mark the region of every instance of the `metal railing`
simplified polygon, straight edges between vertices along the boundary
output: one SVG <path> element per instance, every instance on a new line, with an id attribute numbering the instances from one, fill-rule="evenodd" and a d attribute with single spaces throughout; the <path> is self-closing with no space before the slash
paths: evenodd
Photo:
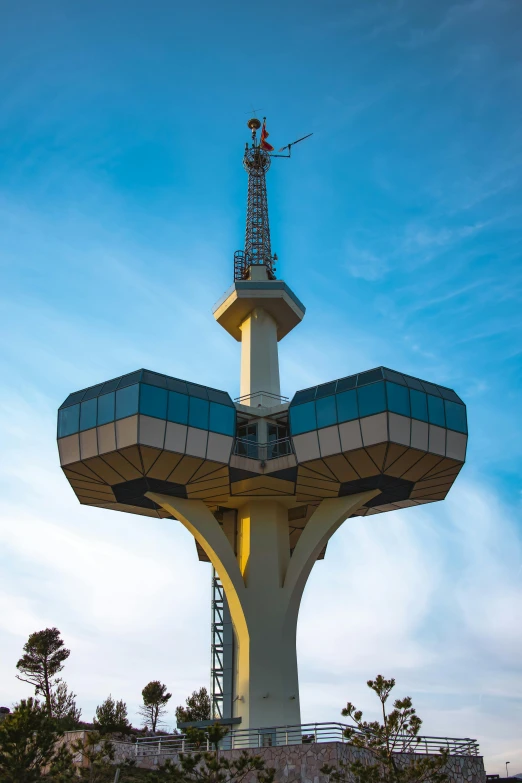
<path id="1" fill-rule="evenodd" d="M 233 452 L 235 455 L 257 460 L 265 461 L 292 454 L 293 452 L 292 443 L 290 438 L 286 438 L 270 441 L 266 443 L 261 443 L 245 438 L 236 438 Z"/>
<path id="2" fill-rule="evenodd" d="M 357 734 L 362 735 L 360 731 L 341 723 L 309 723 L 298 725 L 255 729 L 231 730 L 219 743 L 219 749 L 251 748 L 331 742 L 351 743 L 343 734 L 348 727 Z M 479 756 L 479 744 L 475 739 L 424 736 L 416 737 L 405 735 L 395 740 L 395 753 L 438 755 L 443 748 L 452 756 Z M 139 738 L 135 745 L 135 755 L 139 756 L 168 754 L 175 755 L 180 752 L 190 752 L 198 750 L 213 750 L 212 746 L 207 737 L 200 745 L 189 742 L 185 735 L 177 735 Z"/>
<path id="3" fill-rule="evenodd" d="M 234 401 L 241 404 L 253 406 L 253 401 L 258 400 L 262 401 L 259 404 L 263 405 L 263 398 L 265 398 L 269 401 L 270 405 L 281 404 L 288 402 L 289 398 L 285 396 L 275 394 L 271 392 L 263 391 L 257 391 L 249 394 L 236 397 Z"/>

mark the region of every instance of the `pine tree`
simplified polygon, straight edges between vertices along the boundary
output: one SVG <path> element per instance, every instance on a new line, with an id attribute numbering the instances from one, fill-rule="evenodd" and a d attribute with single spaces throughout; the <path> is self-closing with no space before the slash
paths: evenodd
<path id="1" fill-rule="evenodd" d="M 99 733 L 103 735 L 110 734 L 125 734 L 129 733 L 131 727 L 127 717 L 127 707 L 123 700 L 115 701 L 110 694 L 109 697 L 100 705 L 96 709 L 96 715 L 93 722 Z"/>
<path id="2" fill-rule="evenodd" d="M 61 680 L 57 680 L 54 688 L 51 693 L 51 713 L 60 729 L 64 731 L 72 730 L 78 727 L 81 716 L 81 709 L 77 708 L 76 703 L 76 694 L 68 690 L 67 684 Z"/>
<path id="3" fill-rule="evenodd" d="M 49 717 L 47 708 L 31 697 L 26 700 L 22 700 L 0 725 L 0 780 L 4 783 L 33 783 L 40 780 L 45 769 L 49 767 L 53 770 L 59 770 L 63 781 L 66 774 L 72 774 L 72 757 L 65 746 L 57 746 L 57 740 L 60 735 L 53 721 Z"/>
<path id="4" fill-rule="evenodd" d="M 167 686 L 158 681 L 151 681 L 143 688 L 142 693 L 143 703 L 139 711 L 144 719 L 144 725 L 150 725 L 154 733 L 158 724 L 163 722 L 161 719 L 166 712 L 166 705 L 173 694 L 167 693 Z"/>
<path id="5" fill-rule="evenodd" d="M 203 687 L 198 691 L 194 691 L 186 700 L 186 707 L 178 706 L 176 709 L 177 724 L 186 722 L 197 721 L 211 720 L 211 706 L 210 697 L 206 689 Z"/>
<path id="6" fill-rule="evenodd" d="M 394 678 L 387 680 L 379 674 L 376 679 L 367 681 L 368 687 L 376 693 L 381 704 L 382 724 L 377 721 L 368 722 L 363 720 L 363 713 L 349 702 L 342 711 L 342 715 L 351 719 L 355 726 L 345 729 L 344 736 L 351 745 L 367 752 L 372 760 L 359 759 L 353 762 L 340 762 L 336 768 L 325 764 L 320 771 L 329 776 L 331 783 L 407 783 L 446 783 L 448 777 L 443 771 L 448 759 L 447 750 L 441 748 L 437 757 L 415 754 L 415 749 L 420 739 L 417 735 L 423 722 L 416 713 L 410 697 L 395 700 L 392 711 L 388 713 L 386 709 L 386 703 L 395 684 Z"/>
<path id="7" fill-rule="evenodd" d="M 35 687 L 35 695 L 42 695 L 45 699 L 48 715 L 52 716 L 51 691 L 56 682 L 55 677 L 63 668 L 63 663 L 70 656 L 70 651 L 64 647 L 64 643 L 57 628 L 53 628 L 32 633 L 23 648 L 24 654 L 16 664 L 17 669 L 25 676 L 16 675 L 19 680 L 29 683 Z"/>
<path id="8" fill-rule="evenodd" d="M 243 783 L 246 779 L 251 783 L 273 783 L 275 775 L 275 768 L 266 768 L 264 760 L 259 756 L 251 756 L 244 750 L 239 757 L 231 760 L 210 752 L 189 754 L 179 753 L 179 763 L 175 763 L 169 760 L 156 772 L 150 774 L 146 779 L 152 783 L 159 781 L 163 783 Z"/>

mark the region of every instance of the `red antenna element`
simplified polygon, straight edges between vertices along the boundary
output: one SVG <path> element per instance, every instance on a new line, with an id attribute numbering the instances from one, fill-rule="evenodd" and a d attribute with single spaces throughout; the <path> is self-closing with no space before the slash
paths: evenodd
<path id="1" fill-rule="evenodd" d="M 266 118 L 263 118 L 263 123 L 261 131 L 261 135 L 260 146 L 262 150 L 270 152 L 270 151 L 274 151 L 274 147 L 266 141 L 269 135 L 268 131 L 266 129 Z"/>

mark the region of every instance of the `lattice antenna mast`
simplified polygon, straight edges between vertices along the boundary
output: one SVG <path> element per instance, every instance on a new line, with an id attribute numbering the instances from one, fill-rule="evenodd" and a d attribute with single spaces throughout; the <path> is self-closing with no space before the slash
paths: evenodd
<path id="1" fill-rule="evenodd" d="M 261 136 L 261 144 L 257 139 L 257 132 L 261 126 L 260 120 L 254 117 L 249 120 L 247 124 L 252 133 L 252 145 L 246 144 L 243 159 L 243 165 L 248 174 L 247 217 L 246 220 L 245 249 L 234 254 L 234 280 L 240 280 L 248 278 L 251 265 L 265 265 L 269 279 L 275 279 L 277 255 L 272 253 L 271 244 L 266 184 L 266 173 L 270 168 L 272 156 L 290 158 L 292 145 L 312 135 L 305 136 L 279 150 L 280 153 L 288 149 L 288 154 L 269 154 L 272 147 L 263 141 L 263 132 Z"/>

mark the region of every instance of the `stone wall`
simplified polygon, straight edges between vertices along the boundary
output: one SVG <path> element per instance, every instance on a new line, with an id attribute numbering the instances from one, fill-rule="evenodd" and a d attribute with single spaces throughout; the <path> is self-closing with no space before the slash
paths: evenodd
<path id="1" fill-rule="evenodd" d="M 261 756 L 267 766 L 276 768 L 275 783 L 328 783 L 328 778 L 320 771 L 323 764 L 336 765 L 341 761 L 348 762 L 365 756 L 368 752 L 340 742 L 317 743 L 285 745 L 248 749 L 249 754 Z M 487 783 L 482 756 L 450 756 L 446 770 L 450 783 Z M 129 758 L 134 759 L 139 767 L 154 770 L 161 766 L 167 758 L 177 762 L 178 754 L 170 753 L 156 752 L 150 747 L 146 755 L 136 755 L 136 745 L 129 743 L 116 743 L 116 762 Z M 222 755 L 230 759 L 238 758 L 240 750 L 221 751 Z"/>

